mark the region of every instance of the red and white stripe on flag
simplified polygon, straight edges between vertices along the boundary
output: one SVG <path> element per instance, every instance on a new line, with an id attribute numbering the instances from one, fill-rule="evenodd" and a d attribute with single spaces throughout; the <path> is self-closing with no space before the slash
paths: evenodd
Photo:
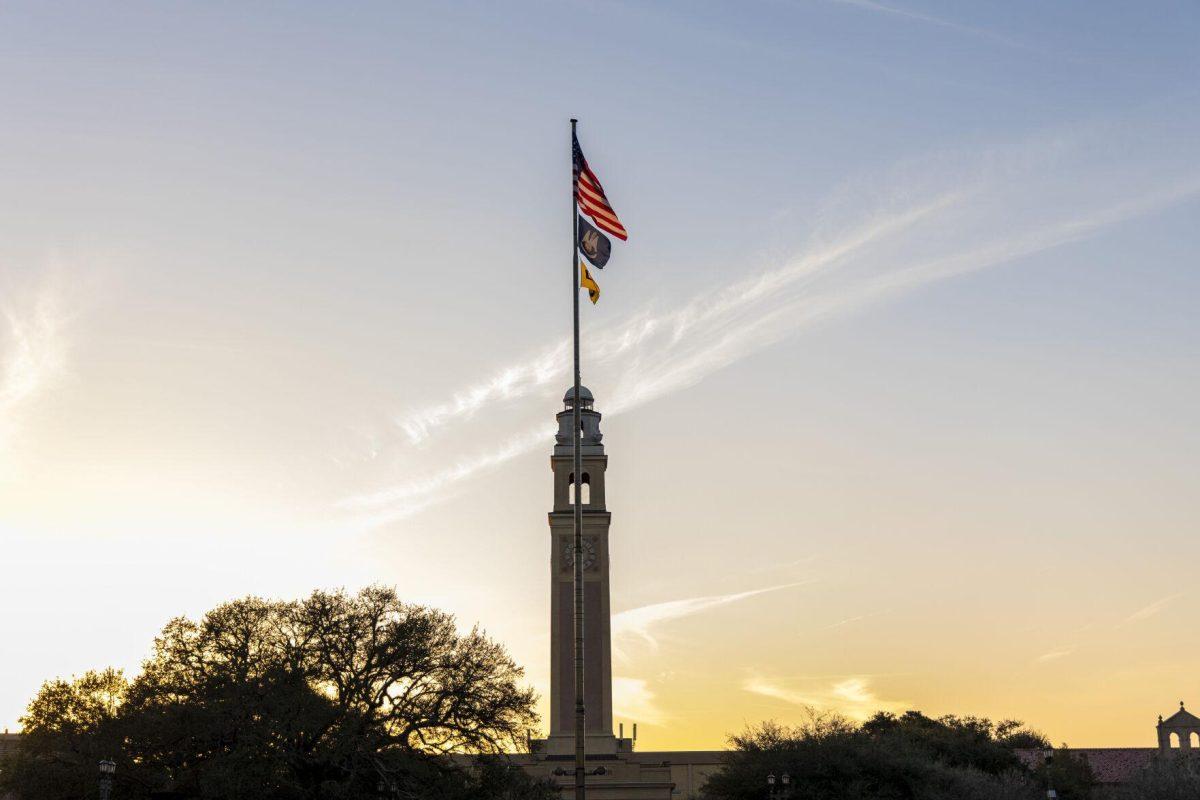
<path id="1" fill-rule="evenodd" d="M 627 240 L 627 232 L 609 203 L 597 178 L 588 167 L 584 166 L 576 183 L 576 193 L 581 211 L 592 217 L 597 226 L 622 240 Z"/>
<path id="2" fill-rule="evenodd" d="M 573 135 L 573 150 L 575 193 L 581 211 L 591 217 L 598 227 L 622 240 L 627 240 L 627 232 L 608 201 L 599 180 L 588 165 L 576 138 Z"/>

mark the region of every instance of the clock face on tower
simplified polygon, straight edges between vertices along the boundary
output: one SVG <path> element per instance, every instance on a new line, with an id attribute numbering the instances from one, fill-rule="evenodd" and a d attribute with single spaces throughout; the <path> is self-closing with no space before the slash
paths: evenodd
<path id="1" fill-rule="evenodd" d="M 588 571 L 595 570 L 597 561 L 596 554 L 596 537 L 583 537 L 583 568 Z M 564 569 L 574 568 L 574 545 L 572 539 L 564 537 L 562 549 L 562 561 Z"/>

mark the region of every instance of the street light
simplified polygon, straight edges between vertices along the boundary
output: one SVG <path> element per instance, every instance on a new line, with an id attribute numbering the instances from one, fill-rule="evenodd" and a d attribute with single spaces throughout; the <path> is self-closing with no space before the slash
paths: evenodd
<path id="1" fill-rule="evenodd" d="M 779 788 L 776 787 L 777 779 L 773 772 L 767 775 L 768 794 L 769 800 L 787 800 L 792 797 L 792 792 L 790 784 L 790 776 L 787 772 L 783 772 L 778 778 Z"/>
<path id="2" fill-rule="evenodd" d="M 379 776 L 377 782 L 377 791 L 380 796 L 394 798 L 399 796 L 399 784 L 396 779 L 388 775 L 382 766 L 379 766 Z"/>
<path id="3" fill-rule="evenodd" d="M 116 771 L 116 764 L 112 760 L 106 759 L 99 762 L 99 792 L 100 800 L 109 800 L 114 775 Z"/>
<path id="4" fill-rule="evenodd" d="M 1057 792 L 1052 788 L 1051 775 L 1051 767 L 1053 762 L 1054 752 L 1052 748 L 1047 748 L 1044 752 L 1044 761 L 1046 769 L 1047 791 L 1046 795 L 1048 800 L 1057 800 Z"/>

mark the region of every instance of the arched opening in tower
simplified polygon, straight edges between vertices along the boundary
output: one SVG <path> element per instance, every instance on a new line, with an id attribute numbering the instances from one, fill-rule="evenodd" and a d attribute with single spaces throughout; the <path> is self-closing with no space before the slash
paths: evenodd
<path id="1" fill-rule="evenodd" d="M 582 498 L 582 502 L 585 506 L 590 504 L 590 478 L 589 474 L 585 472 L 581 477 L 580 493 Z M 574 472 L 569 475 L 568 488 L 568 501 L 570 505 L 575 505 L 575 489 Z"/>

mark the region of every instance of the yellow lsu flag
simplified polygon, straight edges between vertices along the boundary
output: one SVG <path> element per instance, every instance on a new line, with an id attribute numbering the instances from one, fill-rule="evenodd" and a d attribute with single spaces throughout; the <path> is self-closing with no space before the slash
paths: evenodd
<path id="1" fill-rule="evenodd" d="M 580 275 L 580 285 L 588 290 L 588 296 L 592 303 L 596 304 L 600 295 L 600 287 L 593 279 L 583 261 L 581 261 L 580 266 L 581 270 Z"/>

